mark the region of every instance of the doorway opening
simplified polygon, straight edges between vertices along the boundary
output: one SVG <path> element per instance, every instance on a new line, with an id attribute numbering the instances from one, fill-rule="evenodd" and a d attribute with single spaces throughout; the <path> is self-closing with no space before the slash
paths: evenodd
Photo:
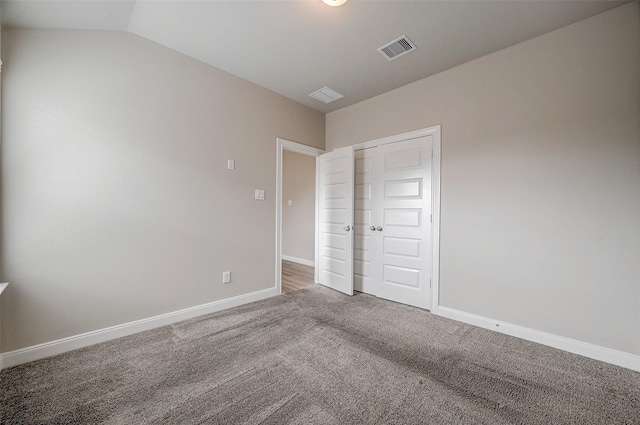
<path id="1" fill-rule="evenodd" d="M 283 139 L 278 138 L 277 143 L 276 222 L 276 287 L 282 293 L 303 288 L 317 282 L 315 271 L 316 257 L 317 226 L 316 221 L 316 157 L 323 153 L 322 150 Z"/>

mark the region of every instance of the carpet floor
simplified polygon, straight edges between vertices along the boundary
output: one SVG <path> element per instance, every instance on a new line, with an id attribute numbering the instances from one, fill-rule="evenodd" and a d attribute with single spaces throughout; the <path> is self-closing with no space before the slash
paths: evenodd
<path id="1" fill-rule="evenodd" d="M 349 297 L 317 285 L 302 290 L 3 370 L 0 374 L 0 424 L 493 424 L 640 424 L 640 373 L 439 317 L 422 310 L 361 294 Z"/>

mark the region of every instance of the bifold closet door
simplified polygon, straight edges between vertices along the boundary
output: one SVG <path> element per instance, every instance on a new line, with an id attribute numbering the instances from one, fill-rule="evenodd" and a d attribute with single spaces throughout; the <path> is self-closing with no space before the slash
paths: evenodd
<path id="1" fill-rule="evenodd" d="M 319 239 L 318 243 L 319 261 L 319 283 L 349 295 L 353 295 L 353 250 L 354 184 L 354 160 L 353 147 L 346 147 L 318 156 L 316 162 L 316 169 L 319 192 Z"/>
<path id="2" fill-rule="evenodd" d="M 376 288 L 375 281 L 378 277 L 373 275 L 376 270 L 375 266 L 378 254 L 376 250 L 377 242 L 375 241 L 376 233 L 371 231 L 371 226 L 379 222 L 376 206 L 377 197 L 375 175 L 375 157 L 377 147 L 355 151 L 355 181 L 354 230 L 355 234 L 354 247 L 354 289 L 369 294 L 376 295 Z"/>
<path id="3" fill-rule="evenodd" d="M 355 206 L 354 279 L 355 289 L 383 298 L 423 308 L 430 308 L 431 242 L 431 162 L 432 140 L 430 136 L 409 140 L 357 151 L 355 155 Z"/>
<path id="4" fill-rule="evenodd" d="M 377 296 L 391 300 L 423 308 L 430 308 L 431 244 L 431 166 L 432 139 L 431 135 L 406 141 L 382 145 L 377 148 L 376 175 L 379 199 L 376 204 L 380 215 L 381 223 L 376 223 L 376 237 L 379 244 L 378 279 Z"/>

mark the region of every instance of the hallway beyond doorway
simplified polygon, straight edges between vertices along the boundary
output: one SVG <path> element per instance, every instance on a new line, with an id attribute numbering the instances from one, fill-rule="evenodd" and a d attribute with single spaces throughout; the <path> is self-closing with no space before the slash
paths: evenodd
<path id="1" fill-rule="evenodd" d="M 314 284 L 314 267 L 309 266 L 285 260 L 282 260 L 282 293 L 289 292 L 305 288 Z"/>

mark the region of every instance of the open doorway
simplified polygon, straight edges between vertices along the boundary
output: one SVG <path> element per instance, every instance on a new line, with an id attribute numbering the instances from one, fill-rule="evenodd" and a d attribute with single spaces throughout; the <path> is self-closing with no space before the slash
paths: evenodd
<path id="1" fill-rule="evenodd" d="M 316 162 L 315 157 L 291 151 L 284 150 L 283 155 L 282 186 L 282 268 L 281 291 L 283 293 L 307 287 L 314 283 L 315 256 L 315 186 Z"/>
<path id="2" fill-rule="evenodd" d="M 316 157 L 324 152 L 322 150 L 282 139 L 277 139 L 277 193 L 276 278 L 276 284 L 281 293 L 288 292 L 310 286 L 315 282 L 316 244 Z"/>

